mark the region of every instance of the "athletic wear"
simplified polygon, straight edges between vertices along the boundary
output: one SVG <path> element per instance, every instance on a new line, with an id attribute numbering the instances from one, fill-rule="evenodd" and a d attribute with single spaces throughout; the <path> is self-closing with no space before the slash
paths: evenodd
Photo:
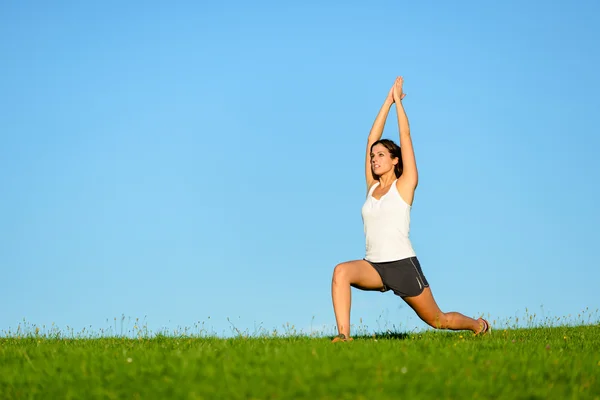
<path id="1" fill-rule="evenodd" d="M 419 261 L 416 257 L 411 257 L 400 260 L 389 262 L 377 263 L 371 262 L 367 260 L 375 269 L 379 274 L 384 285 L 381 291 L 384 292 L 391 290 L 397 295 L 401 297 L 408 297 L 417 296 L 422 293 L 425 287 L 430 287 L 421 269 Z"/>
<path id="2" fill-rule="evenodd" d="M 366 240 L 366 251 L 365 260 L 372 262 L 389 262 L 416 256 L 409 238 L 411 206 L 406 203 L 398 193 L 395 180 L 387 193 L 378 200 L 371 195 L 380 182 L 376 182 L 370 189 L 366 200 L 362 208 L 362 215 Z"/>

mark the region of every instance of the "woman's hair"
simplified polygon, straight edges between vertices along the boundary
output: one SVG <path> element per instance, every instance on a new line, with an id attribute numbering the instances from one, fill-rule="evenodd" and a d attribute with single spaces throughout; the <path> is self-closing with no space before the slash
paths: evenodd
<path id="1" fill-rule="evenodd" d="M 382 139 L 373 143 L 370 150 L 372 153 L 374 145 L 380 144 L 384 146 L 388 150 L 390 154 L 392 159 L 398 158 L 398 162 L 395 166 L 394 171 L 396 178 L 399 178 L 402 174 L 403 170 L 403 166 L 401 154 L 401 148 L 396 143 L 391 140 L 387 139 Z M 371 170 L 372 175 L 375 180 L 379 180 L 379 176 L 377 175 Z"/>

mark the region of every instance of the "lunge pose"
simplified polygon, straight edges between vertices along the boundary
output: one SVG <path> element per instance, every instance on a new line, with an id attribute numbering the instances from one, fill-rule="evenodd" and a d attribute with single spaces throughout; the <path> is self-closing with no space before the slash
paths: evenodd
<path id="1" fill-rule="evenodd" d="M 366 254 L 364 259 L 341 263 L 335 267 L 332 280 L 332 299 L 339 336 L 334 337 L 334 342 L 351 340 L 350 329 L 351 286 L 362 290 L 386 291 L 391 290 L 405 301 L 425 323 L 437 329 L 470 330 L 477 335 L 491 332 L 491 326 L 484 318 L 473 319 L 456 312 L 442 312 L 436 303 L 412 246 L 409 236 L 410 224 L 410 213 L 418 180 L 418 175 L 408 120 L 402 103 L 403 97 L 403 77 L 398 77 L 379 112 L 369 134 L 366 151 L 366 200 L 362 208 L 362 215 L 366 240 Z M 394 103 L 396 106 L 400 139 L 400 147 L 391 140 L 381 138 L 389 111 Z"/>

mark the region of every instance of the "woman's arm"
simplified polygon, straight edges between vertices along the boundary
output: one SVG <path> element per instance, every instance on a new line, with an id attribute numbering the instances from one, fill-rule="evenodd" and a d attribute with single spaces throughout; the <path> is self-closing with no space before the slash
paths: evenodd
<path id="1" fill-rule="evenodd" d="M 410 132 L 409 122 L 401 100 L 404 98 L 403 87 L 403 77 L 398 77 L 394 85 L 394 98 L 396 105 L 399 131 L 401 152 L 403 167 L 403 172 L 398 182 L 407 191 L 405 199 L 410 199 L 409 204 L 412 203 L 413 193 L 418 183 L 418 174 L 414 152 Z"/>
<path id="2" fill-rule="evenodd" d="M 374 122 L 368 137 L 365 160 L 366 164 L 365 174 L 367 186 L 367 192 L 370 188 L 375 181 L 371 171 L 371 157 L 370 153 L 372 144 L 381 138 L 389 111 L 394 101 L 394 87 L 392 87 Z"/>

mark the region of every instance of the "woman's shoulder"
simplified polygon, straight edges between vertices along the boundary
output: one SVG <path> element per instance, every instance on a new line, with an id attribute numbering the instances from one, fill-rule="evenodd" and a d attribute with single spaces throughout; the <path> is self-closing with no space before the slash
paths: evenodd
<path id="1" fill-rule="evenodd" d="M 367 195 L 371 195 L 372 193 L 379 184 L 379 182 L 378 180 L 374 180 L 368 188 Z"/>
<path id="2" fill-rule="evenodd" d="M 416 188 L 409 185 L 400 178 L 395 181 L 396 189 L 399 196 L 406 205 L 412 207 L 414 199 L 414 195 Z"/>

